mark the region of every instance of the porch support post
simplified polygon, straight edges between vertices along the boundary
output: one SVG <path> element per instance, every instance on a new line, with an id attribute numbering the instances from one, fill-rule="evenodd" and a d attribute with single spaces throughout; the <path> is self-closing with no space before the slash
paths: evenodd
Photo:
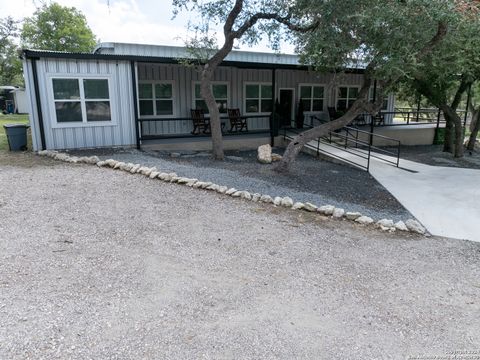
<path id="1" fill-rule="evenodd" d="M 373 144 L 373 137 L 375 122 L 375 116 L 371 114 L 370 134 L 369 143 L 371 147 Z M 373 97 L 372 101 L 374 102 L 376 101 L 377 87 L 377 80 L 374 80 L 373 93 Z"/>
<path id="2" fill-rule="evenodd" d="M 276 124 L 276 74 L 276 70 L 274 67 L 272 70 L 272 114 L 270 117 L 270 144 L 273 148 L 274 144 L 274 140 L 275 136 L 274 132 Z"/>
<path id="3" fill-rule="evenodd" d="M 419 120 L 419 114 L 421 107 L 421 100 L 422 96 L 420 93 L 418 96 L 417 109 L 416 121 L 418 124 Z"/>
<path id="4" fill-rule="evenodd" d="M 136 139 L 136 148 L 140 150 L 141 146 L 141 142 L 140 135 L 141 137 L 140 127 L 141 125 L 139 121 L 138 110 L 137 87 L 136 64 L 134 61 L 131 61 L 131 65 L 132 87 L 133 100 L 134 116 L 135 127 Z"/>

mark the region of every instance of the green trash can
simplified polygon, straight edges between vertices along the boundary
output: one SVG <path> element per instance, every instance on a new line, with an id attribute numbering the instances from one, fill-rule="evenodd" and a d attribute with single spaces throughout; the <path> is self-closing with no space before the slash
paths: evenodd
<path id="1" fill-rule="evenodd" d="M 27 149 L 27 130 L 29 127 L 29 125 L 21 124 L 5 124 L 4 127 L 8 142 L 10 151 L 23 151 Z"/>

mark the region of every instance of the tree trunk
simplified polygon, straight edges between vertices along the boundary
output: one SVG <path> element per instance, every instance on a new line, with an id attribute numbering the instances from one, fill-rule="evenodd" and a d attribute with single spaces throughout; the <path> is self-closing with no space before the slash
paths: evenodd
<path id="1" fill-rule="evenodd" d="M 454 124 L 452 120 L 445 114 L 444 115 L 446 123 L 445 128 L 445 134 L 444 141 L 443 152 L 448 152 L 453 154 L 454 150 L 454 135 L 453 137 L 454 131 Z"/>
<path id="2" fill-rule="evenodd" d="M 475 145 L 477 138 L 478 133 L 480 129 L 480 108 L 473 110 L 472 115 L 472 121 L 470 125 L 470 128 L 471 132 L 467 146 L 467 150 L 473 151 L 475 147 Z"/>
<path id="3" fill-rule="evenodd" d="M 447 105 L 442 105 L 441 108 L 444 113 L 447 123 L 447 127 L 449 123 L 453 125 L 450 131 L 454 129 L 454 137 L 452 136 L 450 137 L 455 139 L 455 144 L 452 144 L 453 155 L 458 158 L 463 157 L 464 151 L 463 139 L 464 133 L 461 119 L 454 109 Z"/>
<path id="4" fill-rule="evenodd" d="M 210 124 L 212 144 L 212 152 L 215 160 L 224 160 L 224 156 L 223 141 L 221 127 L 220 115 L 214 95 L 211 86 L 211 80 L 213 73 L 207 70 L 202 71 L 200 88 L 202 97 L 206 103 L 209 110 L 210 118 Z"/>

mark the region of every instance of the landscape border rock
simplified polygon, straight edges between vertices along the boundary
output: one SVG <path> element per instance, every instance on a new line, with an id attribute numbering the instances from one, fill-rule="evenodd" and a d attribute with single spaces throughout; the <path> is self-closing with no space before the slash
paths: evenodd
<path id="1" fill-rule="evenodd" d="M 423 235 L 428 235 L 426 229 L 417 220 L 409 219 L 405 222 L 399 221 L 396 223 L 389 219 L 381 219 L 376 222 L 373 219 L 358 212 L 350 212 L 332 205 L 326 205 L 318 206 L 309 202 L 296 202 L 289 197 L 272 196 L 265 194 L 251 193 L 247 191 L 203 181 L 193 178 L 181 177 L 174 173 L 166 173 L 153 167 L 151 168 L 137 164 L 120 162 L 113 159 L 101 160 L 97 156 L 83 157 L 70 156 L 69 154 L 51 150 L 43 150 L 36 153 L 40 156 L 45 156 L 57 160 L 69 163 L 95 165 L 99 167 L 107 167 L 133 174 L 140 174 L 152 179 L 157 179 L 164 182 L 175 183 L 193 188 L 213 191 L 219 194 L 238 198 L 254 202 L 261 202 L 291 209 L 297 211 L 316 212 L 337 219 L 346 219 L 364 225 L 371 225 L 383 231 L 387 231 L 391 233 L 397 230 L 417 233 Z"/>

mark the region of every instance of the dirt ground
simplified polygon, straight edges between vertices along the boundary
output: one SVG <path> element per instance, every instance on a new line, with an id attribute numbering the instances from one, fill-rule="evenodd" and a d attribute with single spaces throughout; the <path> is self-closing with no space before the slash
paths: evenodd
<path id="1" fill-rule="evenodd" d="M 441 355 L 453 359 L 456 351 L 479 351 L 480 344 L 480 243 L 401 234 L 388 234 L 320 216 L 237 200 L 221 195 L 93 166 L 66 164 L 25 154 L 3 155 L 0 161 L 0 359 L 404 359 L 409 357 Z"/>

